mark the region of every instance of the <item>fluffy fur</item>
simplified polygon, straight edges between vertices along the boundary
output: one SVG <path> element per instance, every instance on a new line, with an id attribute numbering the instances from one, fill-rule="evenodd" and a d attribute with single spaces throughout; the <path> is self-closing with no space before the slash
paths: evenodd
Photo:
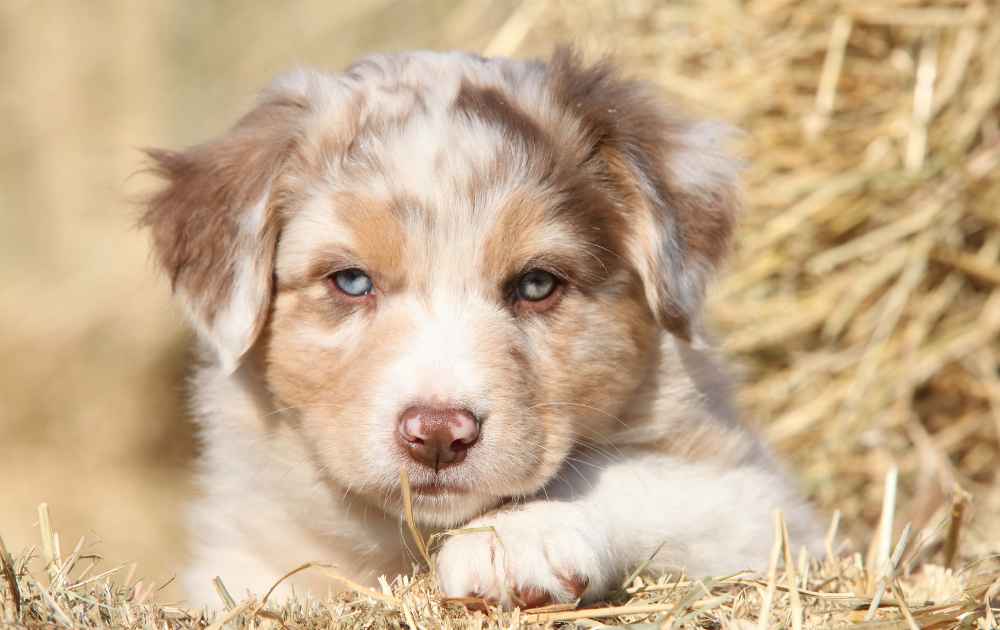
<path id="1" fill-rule="evenodd" d="M 276 79 L 249 114 L 223 137 L 182 152 L 150 152 L 167 185 L 150 202 L 144 221 L 153 233 L 155 251 L 203 342 L 204 358 L 194 377 L 194 402 L 202 436 L 201 497 L 190 512 L 197 545 L 184 581 L 193 602 L 212 601 L 210 578 L 219 574 L 233 590 L 263 592 L 280 574 L 304 561 L 331 562 L 357 581 L 372 583 L 378 575 L 409 571 L 412 561 L 401 526 L 400 469 L 405 467 L 415 487 L 415 518 L 429 530 L 490 526 L 495 532 L 449 536 L 437 559 L 442 588 L 448 596 L 480 595 L 508 605 L 598 598 L 661 545 L 652 567 L 707 575 L 761 567 L 766 563 L 772 509 L 783 508 L 796 541 L 813 545 L 818 539 L 809 510 L 758 439 L 736 419 L 726 376 L 701 334 L 699 317 L 706 281 L 725 253 L 739 203 L 736 162 L 723 151 L 726 127 L 687 119 L 674 112 L 649 85 L 623 79 L 609 63 L 587 66 L 565 50 L 546 63 L 425 52 L 367 57 L 340 75 L 303 70 Z M 461 463 L 436 471 L 410 459 L 395 437 L 399 415 L 414 405 L 462 406 L 481 420 L 479 440 Z M 520 299 L 511 287 L 532 268 L 548 271 L 560 280 L 552 299 L 536 303 Z M 349 298 L 330 283 L 331 273 L 362 269 L 375 285 L 370 295 Z M 288 584 L 322 594 L 335 585 L 301 574 Z"/>

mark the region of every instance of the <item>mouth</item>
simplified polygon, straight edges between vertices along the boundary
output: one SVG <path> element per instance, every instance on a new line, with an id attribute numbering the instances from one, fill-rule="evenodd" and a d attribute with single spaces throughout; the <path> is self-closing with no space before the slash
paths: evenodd
<path id="1" fill-rule="evenodd" d="M 450 484 L 431 483 L 427 484 L 414 484 L 411 488 L 415 495 L 424 496 L 463 495 L 468 493 L 468 489 L 458 485 Z"/>

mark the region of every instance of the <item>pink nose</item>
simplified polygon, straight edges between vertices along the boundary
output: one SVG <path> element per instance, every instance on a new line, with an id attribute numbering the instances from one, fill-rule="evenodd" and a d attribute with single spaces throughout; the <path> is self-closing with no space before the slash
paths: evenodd
<path id="1" fill-rule="evenodd" d="M 415 406 L 407 409 L 400 415 L 397 434 L 400 442 L 414 460 L 437 471 L 447 466 L 459 463 L 465 458 L 467 450 L 479 439 L 479 424 L 475 416 L 468 410 L 459 408 L 440 408 L 420 406 Z"/>

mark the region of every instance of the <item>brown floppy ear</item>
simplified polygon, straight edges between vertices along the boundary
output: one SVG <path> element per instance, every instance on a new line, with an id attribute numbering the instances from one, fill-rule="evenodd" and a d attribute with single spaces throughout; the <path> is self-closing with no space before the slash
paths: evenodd
<path id="1" fill-rule="evenodd" d="M 625 221 L 625 246 L 628 257 L 641 279 L 648 302 L 659 322 L 680 338 L 690 341 L 698 326 L 707 281 L 728 250 L 736 215 L 741 206 L 738 177 L 741 164 L 726 153 L 724 145 L 734 130 L 720 123 L 691 121 L 668 109 L 654 87 L 643 82 L 622 80 L 613 65 L 606 60 L 593 66 L 584 66 L 572 49 L 557 50 L 549 66 L 556 93 L 564 108 L 577 118 L 580 128 L 577 132 L 586 169 L 592 170 L 620 202 Z"/>
<path id="2" fill-rule="evenodd" d="M 150 228 L 157 261 L 169 275 L 174 290 L 185 305 L 188 317 L 202 338 L 215 350 L 226 371 L 234 370 L 243 354 L 252 346 L 266 320 L 272 287 L 273 263 L 279 226 L 271 200 L 271 189 L 278 172 L 294 145 L 297 124 L 306 108 L 306 101 L 301 95 L 273 89 L 262 94 L 255 108 L 221 138 L 182 151 L 146 150 L 153 163 L 153 171 L 165 180 L 165 186 L 150 198 L 140 225 Z"/>

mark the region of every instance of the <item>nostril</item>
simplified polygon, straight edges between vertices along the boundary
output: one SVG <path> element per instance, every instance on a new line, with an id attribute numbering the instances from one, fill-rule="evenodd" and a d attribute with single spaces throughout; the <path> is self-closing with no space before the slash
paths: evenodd
<path id="1" fill-rule="evenodd" d="M 423 432 L 423 428 L 421 425 L 422 417 L 419 409 L 413 408 L 409 408 L 400 418 L 397 429 L 398 435 L 407 443 L 415 445 L 424 443 Z"/>

